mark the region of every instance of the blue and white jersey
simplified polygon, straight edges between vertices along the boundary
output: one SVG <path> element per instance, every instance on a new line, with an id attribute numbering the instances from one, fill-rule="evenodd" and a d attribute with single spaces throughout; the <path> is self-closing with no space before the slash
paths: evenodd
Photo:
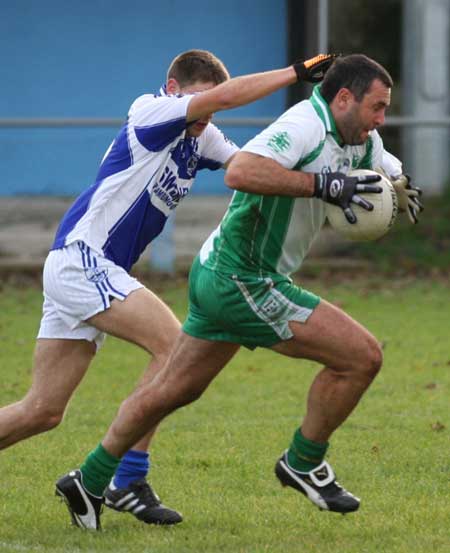
<path id="1" fill-rule="evenodd" d="M 59 249 L 69 244 L 80 240 L 115 263 L 128 271 L 148 244 L 161 233 L 168 217 L 190 190 L 198 170 L 205 169 L 215 170 L 223 166 L 238 149 L 236 145 L 225 137 L 219 129 L 210 123 L 198 138 L 186 136 L 186 117 L 188 104 L 194 95 L 166 95 L 162 88 L 160 95 L 147 94 L 137 98 L 130 108 L 126 122 L 106 152 L 99 169 L 95 183 L 80 195 L 62 219 L 51 249 Z"/>

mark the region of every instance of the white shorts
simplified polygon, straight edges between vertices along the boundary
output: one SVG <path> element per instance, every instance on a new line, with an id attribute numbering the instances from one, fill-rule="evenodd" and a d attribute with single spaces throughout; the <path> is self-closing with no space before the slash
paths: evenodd
<path id="1" fill-rule="evenodd" d="M 131 292 L 144 286 L 122 268 L 93 250 L 83 242 L 79 241 L 57 250 L 51 250 L 44 265 L 43 278 L 44 297 L 43 314 L 37 338 L 74 339 L 83 339 L 94 342 L 99 349 L 106 335 L 94 327 L 84 322 L 92 316 L 109 308 L 112 299 L 124 300 Z"/>

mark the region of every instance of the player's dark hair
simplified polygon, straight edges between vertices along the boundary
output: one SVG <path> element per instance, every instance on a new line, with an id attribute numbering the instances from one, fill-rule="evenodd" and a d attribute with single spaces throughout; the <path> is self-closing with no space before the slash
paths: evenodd
<path id="1" fill-rule="evenodd" d="M 216 57 L 211 52 L 203 50 L 189 50 L 177 56 L 172 62 L 168 70 L 167 79 L 174 78 L 178 83 L 182 87 L 198 82 L 213 82 L 217 85 L 229 79 L 230 76 L 223 62 Z"/>
<path id="2" fill-rule="evenodd" d="M 355 97 L 358 102 L 360 102 L 371 86 L 373 81 L 376 79 L 380 80 L 386 87 L 391 88 L 393 85 L 393 81 L 387 70 L 377 62 L 362 54 L 354 54 L 337 58 L 324 77 L 320 90 L 322 97 L 330 104 L 340 89 L 345 88 L 349 89 Z"/>

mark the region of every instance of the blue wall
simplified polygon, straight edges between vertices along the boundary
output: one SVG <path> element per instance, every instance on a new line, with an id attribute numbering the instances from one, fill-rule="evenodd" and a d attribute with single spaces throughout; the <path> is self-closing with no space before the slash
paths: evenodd
<path id="1" fill-rule="evenodd" d="M 183 50 L 198 48 L 211 50 L 225 62 L 232 76 L 281 67 L 286 64 L 286 8 L 283 0 L 167 0 L 163 2 L 151 0 L 81 0 L 75 3 L 58 0 L 0 0 L 0 65 L 2 73 L 0 91 L 0 118 L 93 117 L 125 118 L 130 103 L 141 93 L 157 91 L 165 78 L 166 70 L 173 57 Z M 73 195 L 81 191 L 93 181 L 102 156 L 118 129 L 112 128 L 29 128 L 13 129 L 0 127 L 0 195 L 35 194 Z M 284 110 L 285 92 L 281 91 L 252 105 L 222 113 L 220 117 L 232 116 L 275 117 Z M 193 191 L 223 193 L 223 172 L 203 171 Z M 257 127 L 243 129 L 223 127 L 224 132 L 241 145 L 258 131 Z"/>

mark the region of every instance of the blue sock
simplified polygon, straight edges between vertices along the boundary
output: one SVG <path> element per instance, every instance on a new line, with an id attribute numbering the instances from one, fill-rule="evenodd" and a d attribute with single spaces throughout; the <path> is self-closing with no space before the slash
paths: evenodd
<path id="1" fill-rule="evenodd" d="M 114 485 L 118 488 L 127 488 L 130 483 L 146 477 L 150 469 L 150 462 L 149 453 L 136 450 L 129 450 L 123 457 L 116 471 L 114 478 Z"/>

